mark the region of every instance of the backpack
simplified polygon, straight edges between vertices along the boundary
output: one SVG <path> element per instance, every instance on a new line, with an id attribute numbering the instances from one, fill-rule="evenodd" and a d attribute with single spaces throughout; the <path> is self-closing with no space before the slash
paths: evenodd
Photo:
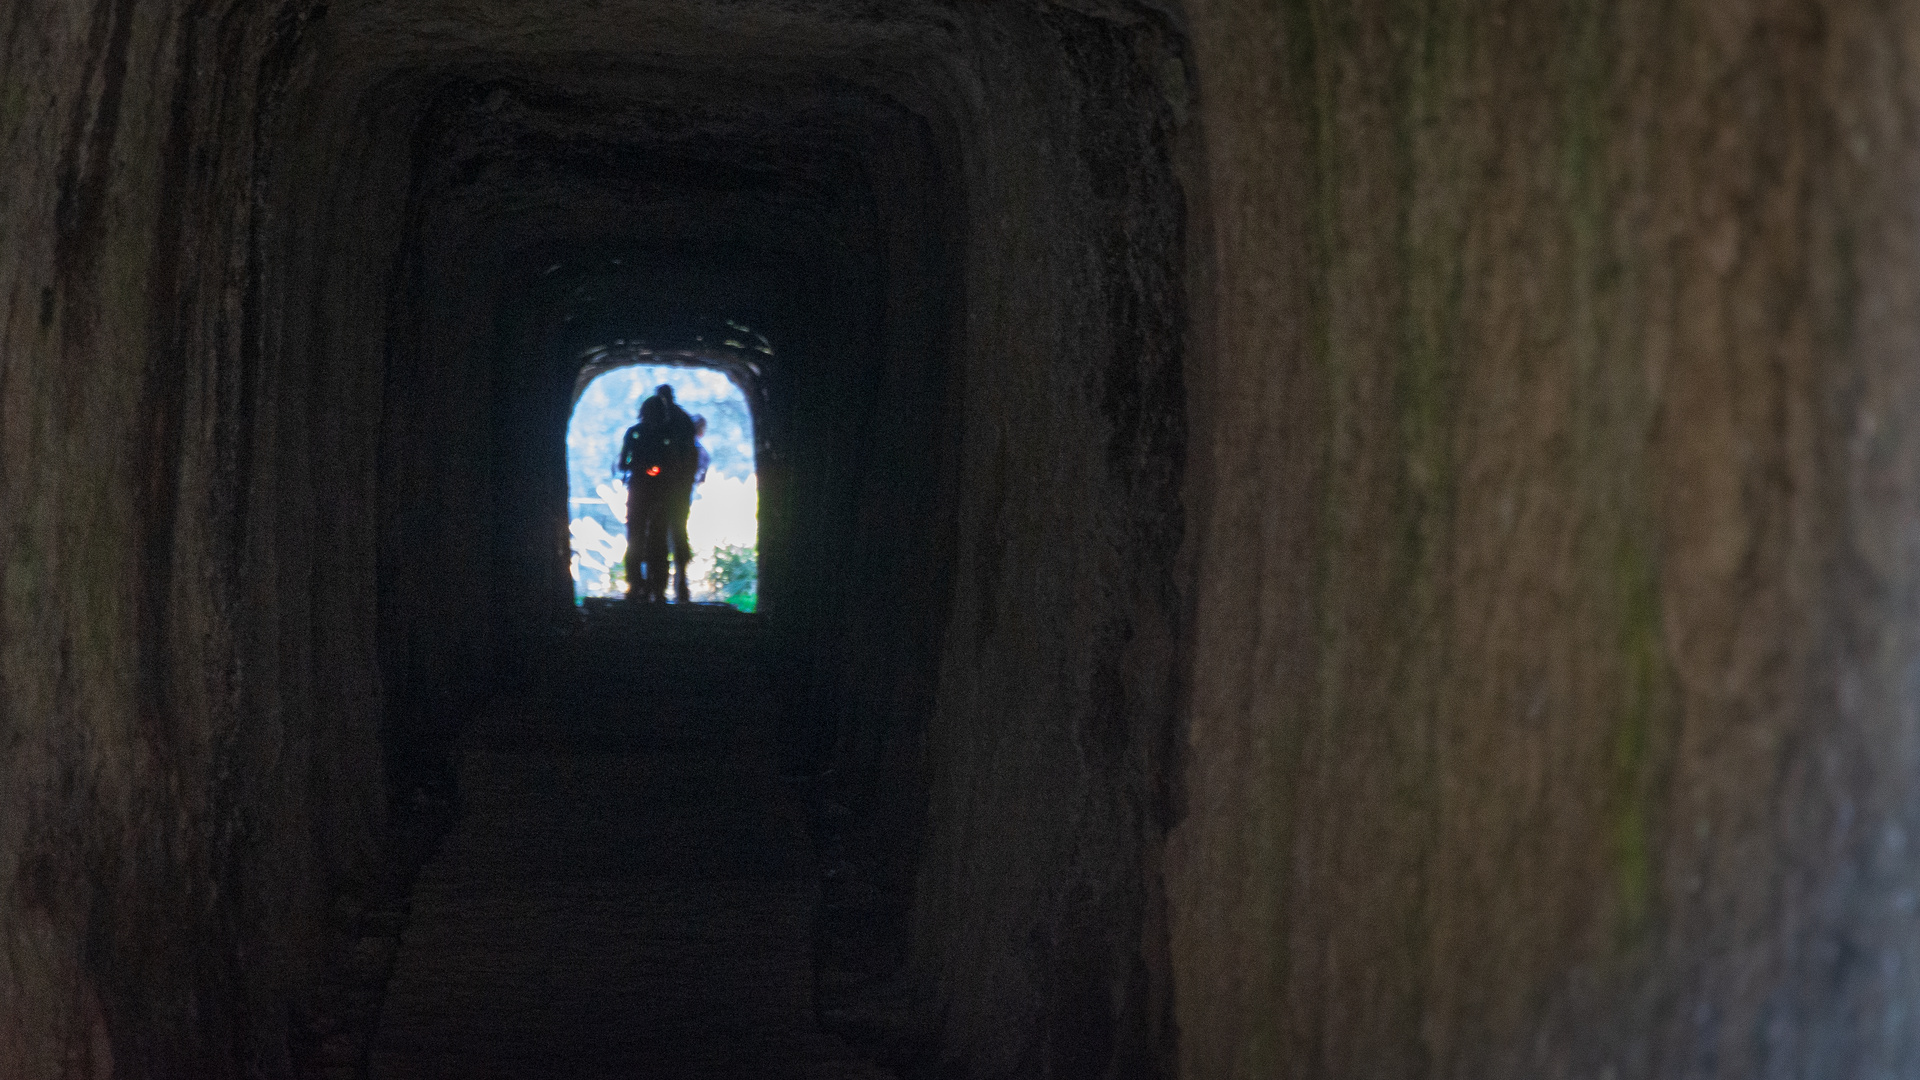
<path id="1" fill-rule="evenodd" d="M 668 425 L 635 424 L 626 433 L 620 460 L 636 478 L 642 476 L 659 477 L 673 463 L 675 446 Z"/>

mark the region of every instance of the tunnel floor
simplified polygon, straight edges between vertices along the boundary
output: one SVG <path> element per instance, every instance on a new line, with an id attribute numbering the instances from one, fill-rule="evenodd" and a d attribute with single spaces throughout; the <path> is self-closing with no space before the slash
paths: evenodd
<path id="1" fill-rule="evenodd" d="M 372 1048 L 374 1078 L 880 1078 L 890 1076 L 814 1026 L 811 932 L 818 893 L 803 809 L 779 776 L 769 670 L 754 642 L 753 621 L 655 613 L 611 631 L 604 627 L 573 647 L 580 674 L 604 673 L 587 692 L 525 692 L 495 701 L 478 716 L 458 748 L 459 810 L 445 841 L 420 874 Z M 631 680 L 603 672 L 638 653 Z M 690 638 L 673 634 L 676 621 L 712 624 Z"/>

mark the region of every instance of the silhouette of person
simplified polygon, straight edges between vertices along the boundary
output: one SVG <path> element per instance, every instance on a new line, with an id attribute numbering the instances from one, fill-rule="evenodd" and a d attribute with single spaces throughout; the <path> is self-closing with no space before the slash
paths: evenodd
<path id="1" fill-rule="evenodd" d="M 703 441 L 707 428 L 707 419 L 702 415 L 695 413 L 692 417 L 694 429 L 698 466 L 694 481 L 696 487 L 704 482 L 711 462 L 711 455 L 705 446 Z"/>
<path id="2" fill-rule="evenodd" d="M 676 601 L 688 603 L 687 564 L 691 557 L 685 527 L 698 460 L 693 419 L 675 403 L 671 386 L 662 385 L 640 405 L 639 422 L 628 430 L 616 468 L 628 474 L 629 595 L 634 599 L 665 602 L 671 550 Z M 634 556 L 639 556 L 637 577 Z"/>
<path id="3" fill-rule="evenodd" d="M 688 573 L 691 551 L 687 528 L 693 489 L 699 472 L 699 446 L 697 440 L 697 426 L 692 417 L 676 404 L 671 386 L 661 385 L 656 390 L 656 396 L 665 400 L 666 422 L 673 445 L 672 461 L 665 471 L 666 484 L 663 493 L 663 507 L 668 540 L 671 546 L 675 601 L 684 604 L 690 602 Z"/>
<path id="4" fill-rule="evenodd" d="M 643 601 L 664 599 L 665 532 L 658 527 L 666 457 L 665 416 L 664 403 L 656 397 L 649 397 L 640 404 L 637 423 L 626 431 L 614 471 L 626 477 L 628 550 L 626 560 L 629 599 Z"/>

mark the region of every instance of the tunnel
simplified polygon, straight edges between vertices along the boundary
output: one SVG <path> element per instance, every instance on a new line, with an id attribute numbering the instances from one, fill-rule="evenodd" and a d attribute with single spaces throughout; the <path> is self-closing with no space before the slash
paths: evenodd
<path id="1" fill-rule="evenodd" d="M 1920 11 L 1849 0 L 0 0 L 0 1080 L 92 1078 L 1482 1078 L 1881 1077 L 1920 1070 Z M 635 363 L 718 371 L 744 396 L 757 504 L 754 603 L 642 603 L 579 588 L 568 423 L 593 379 Z"/>

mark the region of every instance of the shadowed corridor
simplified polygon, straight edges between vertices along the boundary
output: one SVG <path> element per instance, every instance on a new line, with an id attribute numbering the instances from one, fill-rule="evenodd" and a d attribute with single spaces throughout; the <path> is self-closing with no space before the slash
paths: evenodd
<path id="1" fill-rule="evenodd" d="M 597 669 L 584 687 L 525 692 L 488 703 L 457 748 L 459 805 L 451 830 L 418 879 L 370 1057 L 374 1077 L 885 1077 L 815 1025 L 812 939 L 819 896 L 806 809 L 792 779 L 783 782 L 771 706 L 773 665 L 758 629 L 719 612 L 615 612 L 586 631 L 629 660 Z"/>
<path id="2" fill-rule="evenodd" d="M 1845 1080 L 1920 1071 L 1920 5 L 1829 0 L 0 0 L 0 1080 L 358 1080 L 362 1077 L 892 1077 L 898 1080 Z M 604 604 L 621 551 L 603 447 L 570 476 L 568 417 L 596 375 L 634 364 L 700 367 L 727 390 L 735 569 L 753 612 Z"/>

